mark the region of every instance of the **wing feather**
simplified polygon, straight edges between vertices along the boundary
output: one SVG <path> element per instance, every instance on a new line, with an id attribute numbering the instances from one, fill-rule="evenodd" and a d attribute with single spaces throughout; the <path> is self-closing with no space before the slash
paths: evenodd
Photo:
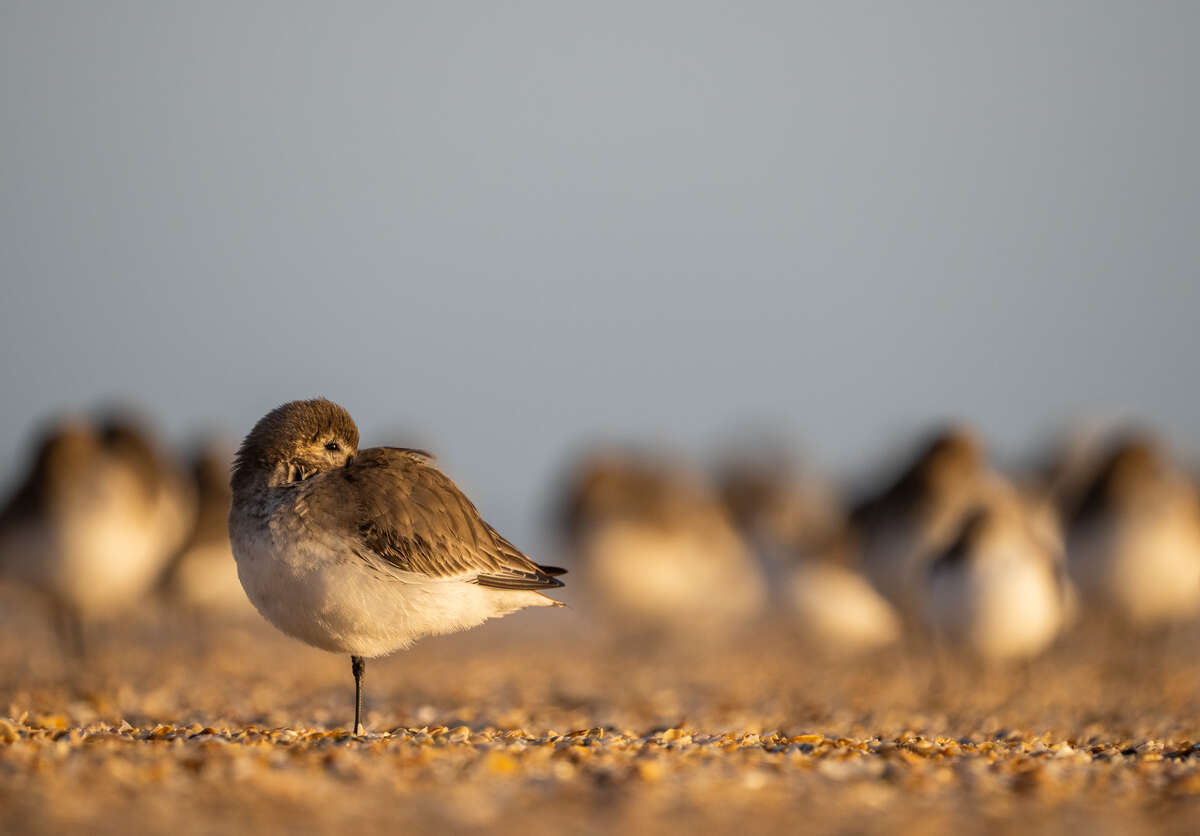
<path id="1" fill-rule="evenodd" d="M 563 573 L 556 567 L 543 567 L 528 558 L 480 517 L 476 508 L 445 474 L 435 467 L 426 453 L 400 448 L 373 448 L 361 451 L 348 465 L 313 478 L 304 504 L 322 527 L 331 528 L 349 538 L 356 538 L 364 551 L 402 571 L 442 579 L 458 579 L 500 589 L 546 589 L 564 586 L 554 575 Z"/>

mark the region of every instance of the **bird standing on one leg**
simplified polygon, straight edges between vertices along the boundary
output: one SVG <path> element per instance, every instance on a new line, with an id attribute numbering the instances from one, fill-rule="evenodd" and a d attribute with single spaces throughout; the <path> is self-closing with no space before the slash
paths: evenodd
<path id="1" fill-rule="evenodd" d="M 405 648 L 421 637 L 456 632 L 529 606 L 562 606 L 539 591 L 564 586 L 556 577 L 565 570 L 534 563 L 484 521 L 464 494 L 419 450 L 383 447 L 358 451 L 358 429 L 346 410 L 325 398 L 285 403 L 262 418 L 240 446 L 232 478 L 233 502 L 228 523 L 240 581 L 257 610 L 282 632 L 321 649 L 350 655 L 356 684 L 355 734 L 359 734 L 364 660 Z"/>

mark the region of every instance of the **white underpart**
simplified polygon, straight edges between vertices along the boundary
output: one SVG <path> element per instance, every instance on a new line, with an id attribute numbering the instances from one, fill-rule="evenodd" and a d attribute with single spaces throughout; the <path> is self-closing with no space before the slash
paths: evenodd
<path id="1" fill-rule="evenodd" d="M 722 628 L 757 615 L 763 608 L 767 593 L 759 566 L 735 532 L 726 526 L 668 529 L 632 521 L 613 521 L 597 527 L 582 539 L 580 559 L 585 568 L 586 586 L 598 605 L 640 626 L 694 629 Z"/>
<path id="2" fill-rule="evenodd" d="M 235 559 L 228 543 L 205 543 L 191 548 L 181 556 L 170 577 L 170 590 L 175 599 L 188 606 L 233 612 L 253 610 L 239 579 Z"/>
<path id="3" fill-rule="evenodd" d="M 231 541 L 241 584 L 254 607 L 280 631 L 323 650 L 367 657 L 382 656 L 407 647 L 419 638 L 457 632 L 526 607 L 555 606 L 557 602 L 535 591 L 494 589 L 470 582 L 472 575 L 454 579 L 439 579 L 372 565 L 334 538 L 301 529 L 291 512 L 278 512 L 269 525 L 255 525 L 235 510 L 231 520 Z"/>
<path id="4" fill-rule="evenodd" d="M 900 623 L 895 611 L 863 576 L 843 566 L 813 562 L 799 565 L 787 580 L 786 594 L 793 613 L 806 633 L 819 643 L 833 650 L 848 652 L 863 652 L 887 645 L 900 637 Z"/>
<path id="5" fill-rule="evenodd" d="M 12 526 L 0 544 L 0 558 L 5 576 L 30 584 L 87 618 L 104 617 L 129 606 L 145 595 L 158 578 L 169 555 L 165 546 L 166 532 L 156 524 L 130 473 L 120 467 L 99 467 L 63 493 L 43 515 Z"/>
<path id="6" fill-rule="evenodd" d="M 1063 625 L 1065 602 L 1050 564 L 1035 553 L 1018 548 L 998 547 L 931 574 L 926 591 L 925 621 L 936 635 L 985 659 L 1001 661 L 1030 658 L 1045 649 L 1056 637 Z"/>
<path id="7" fill-rule="evenodd" d="M 957 533 L 965 515 L 979 505 L 1010 494 L 1012 489 L 997 475 L 989 472 L 981 476 L 977 483 L 946 494 L 930 508 L 896 515 L 882 522 L 873 530 L 865 532 L 861 552 L 862 565 L 867 578 L 905 618 L 917 618 L 920 612 L 926 571 L 933 557 L 948 546 Z"/>
<path id="8" fill-rule="evenodd" d="M 1195 617 L 1200 610 L 1200 521 L 1192 501 L 1177 500 L 1146 508 L 1105 526 L 1099 525 L 1075 539 L 1070 559 L 1070 569 L 1088 600 L 1097 607 L 1112 608 L 1139 627 L 1149 627 Z"/>

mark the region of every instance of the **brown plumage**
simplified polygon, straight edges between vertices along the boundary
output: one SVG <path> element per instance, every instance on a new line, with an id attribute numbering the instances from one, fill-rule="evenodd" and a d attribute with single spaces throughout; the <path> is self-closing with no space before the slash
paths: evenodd
<path id="1" fill-rule="evenodd" d="M 948 545 L 961 526 L 964 516 L 997 489 L 999 480 L 988 464 L 986 452 L 980 438 L 968 428 L 951 426 L 939 430 L 930 436 L 897 479 L 851 512 L 850 523 L 864 569 L 872 582 L 905 616 L 913 616 L 919 606 L 918 595 L 923 569 L 931 558 Z"/>
<path id="2" fill-rule="evenodd" d="M 340 470 L 332 471 L 306 491 L 297 507 L 324 530 L 360 542 L 362 556 L 369 560 L 381 559 L 397 569 L 436 578 L 469 578 L 472 583 L 503 589 L 544 589 L 564 586 L 552 576 L 565 573 L 561 568 L 540 565 L 529 559 L 481 518 L 476 508 L 448 477 L 435 467 L 426 452 L 404 448 L 382 447 L 360 451 Z"/>

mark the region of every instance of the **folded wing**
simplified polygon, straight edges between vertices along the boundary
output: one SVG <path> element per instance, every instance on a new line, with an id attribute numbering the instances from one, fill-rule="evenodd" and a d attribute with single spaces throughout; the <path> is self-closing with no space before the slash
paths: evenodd
<path id="1" fill-rule="evenodd" d="M 437 469 L 422 452 L 401 448 L 373 448 L 361 451 L 347 466 L 314 479 L 306 504 L 311 514 L 331 515 L 321 522 L 358 539 L 363 550 L 400 570 L 432 578 L 470 582 L 491 588 L 534 590 L 562 587 L 563 583 L 554 577 L 565 570 L 538 564 L 529 559 L 481 518 L 476 508 L 447 476 Z"/>

